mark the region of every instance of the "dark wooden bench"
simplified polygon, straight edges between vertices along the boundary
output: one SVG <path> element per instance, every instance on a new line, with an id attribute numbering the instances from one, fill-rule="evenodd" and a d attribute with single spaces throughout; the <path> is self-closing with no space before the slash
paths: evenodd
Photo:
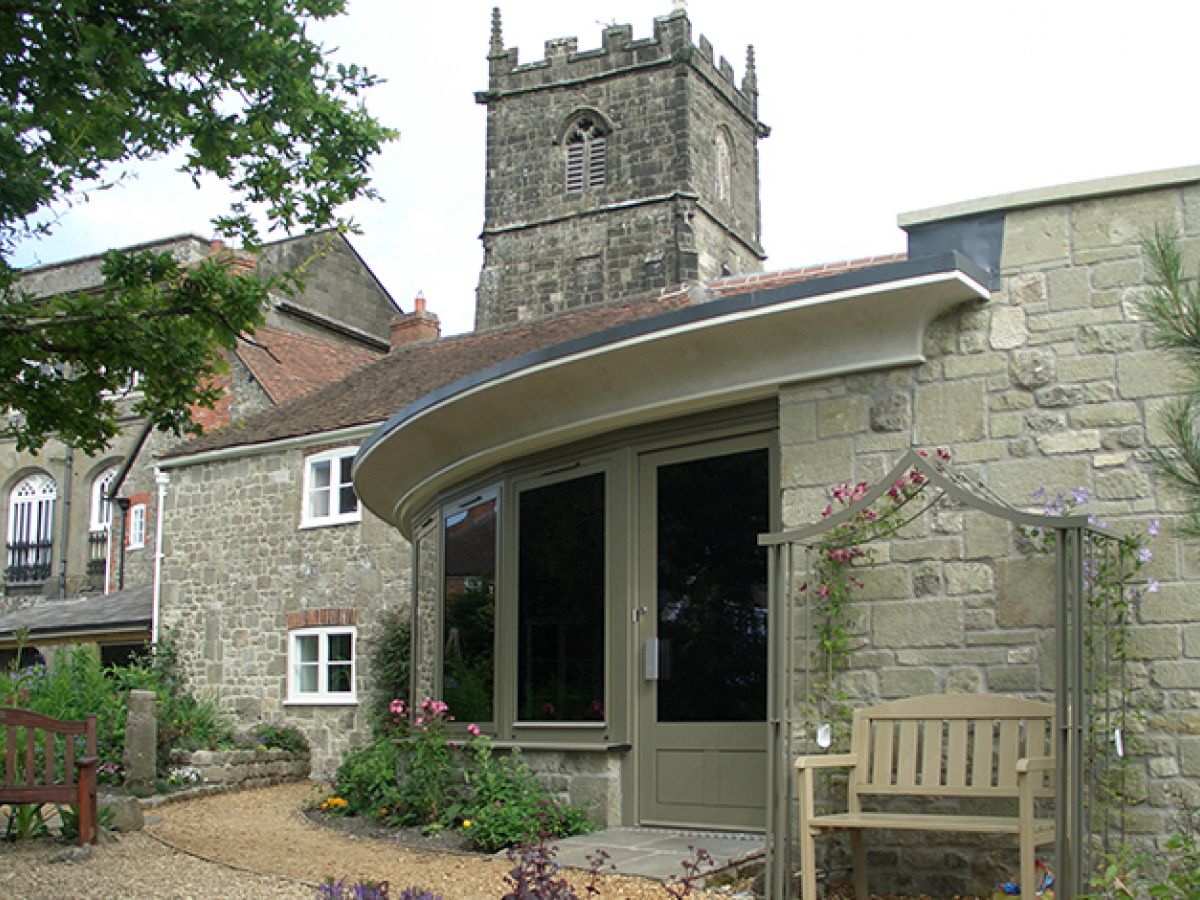
<path id="1" fill-rule="evenodd" d="M 88 715 L 85 721 L 64 721 L 23 709 L 0 708 L 0 724 L 4 730 L 4 778 L 0 790 L 0 803 L 19 804 L 26 803 L 76 805 L 78 816 L 80 845 L 98 842 L 97 777 L 97 723 L 95 715 Z M 85 738 L 85 755 L 77 759 L 75 741 L 77 735 Z M 42 737 L 40 744 L 43 751 L 42 770 L 39 774 L 36 758 L 39 732 Z M 57 773 L 60 753 L 63 764 L 61 779 Z M 24 730 L 23 739 L 19 738 L 19 728 Z"/>
<path id="2" fill-rule="evenodd" d="M 1036 799 L 1054 797 L 1053 706 L 1036 701 L 992 695 L 930 694 L 859 709 L 854 712 L 850 753 L 800 757 L 796 762 L 799 792 L 799 814 L 803 900 L 817 900 L 814 838 L 823 831 L 849 830 L 853 855 L 855 892 L 858 900 L 867 900 L 868 886 L 862 831 L 876 829 L 1011 834 L 1019 840 L 1021 893 L 1023 900 L 1035 897 L 1035 848 L 1055 841 L 1055 819 L 1037 816 Z M 863 801 L 899 797 L 974 800 L 1004 799 L 1012 807 L 1009 814 L 948 814 L 944 812 L 887 812 L 868 809 Z M 849 770 L 847 812 L 820 814 L 815 811 L 814 782 L 818 769 L 844 768 Z"/>

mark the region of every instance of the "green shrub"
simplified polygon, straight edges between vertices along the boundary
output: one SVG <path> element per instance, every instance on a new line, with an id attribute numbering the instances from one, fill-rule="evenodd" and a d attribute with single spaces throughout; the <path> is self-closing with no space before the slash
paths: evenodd
<path id="1" fill-rule="evenodd" d="M 397 773 L 400 760 L 399 750 L 392 741 L 378 740 L 367 745 L 349 750 L 338 768 L 335 779 L 335 793 L 347 802 L 346 814 L 379 817 L 382 810 L 393 811 L 401 801 Z"/>
<path id="2" fill-rule="evenodd" d="M 257 748 L 283 750 L 298 754 L 307 754 L 311 751 L 309 743 L 303 732 L 291 725 L 259 724 L 252 727 L 249 731 L 237 737 L 236 743 Z"/>
<path id="3" fill-rule="evenodd" d="M 369 719 L 378 731 L 387 731 L 395 725 L 390 706 L 394 698 L 408 698 L 410 689 L 410 666 L 412 633 L 410 620 L 405 610 L 398 607 L 384 612 L 377 629 L 370 658 L 371 684 L 368 703 Z"/>

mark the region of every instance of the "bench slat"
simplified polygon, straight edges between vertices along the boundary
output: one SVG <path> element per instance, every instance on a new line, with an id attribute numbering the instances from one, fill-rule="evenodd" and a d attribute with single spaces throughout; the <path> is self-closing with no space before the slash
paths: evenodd
<path id="1" fill-rule="evenodd" d="M 944 733 L 943 722 L 939 720 L 925 720 L 921 722 L 923 734 L 923 746 L 921 784 L 923 788 L 938 786 L 942 784 L 942 765 L 944 741 Z"/>
<path id="2" fill-rule="evenodd" d="M 966 766 L 968 721 L 963 720 L 954 720 L 949 723 L 949 740 L 946 767 L 946 775 L 945 786 L 962 788 L 966 785 Z"/>
<path id="3" fill-rule="evenodd" d="M 959 787 L 942 785 L 922 786 L 915 788 L 892 785 L 861 785 L 858 790 L 859 797 L 882 796 L 892 796 L 952 798 L 1015 798 L 1019 796 L 1017 787 L 963 785 Z M 1052 787 L 1034 787 L 1034 797 L 1054 797 L 1055 793 Z M 1032 777 L 1037 777 L 1036 772 Z"/>
<path id="4" fill-rule="evenodd" d="M 1017 779 L 1015 766 L 1020 748 L 1020 723 L 1014 720 L 1002 720 L 1000 724 L 1000 730 L 998 783 L 1003 786 L 1015 788 Z M 1025 755 L 1029 754 L 1028 747 Z"/>
<path id="5" fill-rule="evenodd" d="M 808 821 L 809 827 L 815 829 L 877 829 L 963 832 L 1005 834 L 1020 834 L 1020 823 L 1019 817 L 946 815 L 883 813 L 862 812 L 858 813 L 842 813 L 816 816 Z M 1055 830 L 1055 820 L 1046 818 L 1033 820 L 1034 833 L 1040 843 L 1053 837 Z"/>
<path id="6" fill-rule="evenodd" d="M 891 774 L 893 769 L 893 747 L 894 727 L 891 721 L 877 723 L 876 727 L 872 751 L 872 766 L 870 774 L 870 783 L 875 784 L 892 784 Z"/>
<path id="7" fill-rule="evenodd" d="M 911 788 L 916 785 L 918 738 L 918 722 L 913 720 L 906 720 L 901 723 L 899 736 L 896 784 L 900 786 Z"/>
<path id="8" fill-rule="evenodd" d="M 973 723 L 972 748 L 972 757 L 968 784 L 975 787 L 989 787 L 993 785 L 994 731 L 992 721 L 977 721 Z"/>

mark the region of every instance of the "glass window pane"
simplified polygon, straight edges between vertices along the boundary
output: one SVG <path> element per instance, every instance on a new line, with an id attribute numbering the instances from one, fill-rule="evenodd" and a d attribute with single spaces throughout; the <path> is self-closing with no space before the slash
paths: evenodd
<path id="1" fill-rule="evenodd" d="M 315 664 L 298 664 L 296 669 L 297 675 L 297 690 L 301 693 L 317 693 L 318 689 L 318 677 L 319 667 Z"/>
<path id="2" fill-rule="evenodd" d="M 520 496 L 518 567 L 518 716 L 525 721 L 599 721 L 605 718 L 604 620 L 605 616 L 605 476 L 599 473 L 526 491 Z"/>
<path id="3" fill-rule="evenodd" d="M 331 693 L 349 693 L 352 689 L 352 667 L 348 664 L 337 663 L 329 665 L 328 672 L 328 684 L 327 691 Z"/>
<path id="4" fill-rule="evenodd" d="M 338 513 L 345 514 L 353 513 L 358 507 L 358 502 L 353 487 L 347 485 L 339 488 L 339 504 Z"/>
<path id="5" fill-rule="evenodd" d="M 443 674 L 443 698 L 458 721 L 490 722 L 493 718 L 496 542 L 497 534 L 497 500 L 492 498 L 447 516 L 445 523 Z"/>
<path id="6" fill-rule="evenodd" d="M 352 660 L 352 639 L 350 633 L 328 634 L 328 659 L 331 663 L 348 661 Z"/>
<path id="7" fill-rule="evenodd" d="M 716 721 L 763 721 L 766 709 L 767 643 L 767 574 L 765 550 L 757 545 L 757 535 L 769 530 L 769 482 L 767 450 L 763 449 L 659 467 L 657 487 L 658 631 L 661 667 L 657 689 L 659 722 Z"/>
<path id="8" fill-rule="evenodd" d="M 315 490 L 310 495 L 310 518 L 321 518 L 329 516 L 330 512 L 330 495 L 328 489 L 324 490 Z"/>
<path id="9" fill-rule="evenodd" d="M 297 659 L 303 662 L 316 662 L 319 658 L 318 654 L 319 652 L 318 637 L 315 635 L 303 635 L 294 637 Z"/>
<path id="10" fill-rule="evenodd" d="M 351 473 L 353 461 L 353 454 L 340 458 L 339 463 L 339 482 L 344 485 L 349 485 L 351 482 Z"/>
<path id="11" fill-rule="evenodd" d="M 330 483 L 331 470 L 329 460 L 314 462 L 311 467 L 311 487 L 316 489 L 327 488 Z"/>

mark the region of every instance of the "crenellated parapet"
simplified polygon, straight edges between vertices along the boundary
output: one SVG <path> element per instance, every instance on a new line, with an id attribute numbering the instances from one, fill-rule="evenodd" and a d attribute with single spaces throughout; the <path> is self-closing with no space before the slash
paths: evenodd
<path id="1" fill-rule="evenodd" d="M 763 136 L 767 129 L 757 122 L 758 91 L 753 48 L 748 46 L 746 68 L 739 85 L 732 66 L 725 57 L 716 55 L 710 41 L 702 35 L 693 44 L 691 23 L 684 8 L 654 19 L 653 37 L 634 40 L 630 24 L 611 25 L 603 29 L 600 48 L 579 51 L 577 36 L 545 40 L 543 59 L 521 64 L 518 48 L 504 48 L 500 9 L 494 8 L 489 53 L 489 85 L 486 91 L 477 92 L 476 101 L 486 104 L 511 94 L 557 86 L 570 87 L 622 76 L 636 70 L 672 66 L 690 66 L 745 117 L 753 122 Z"/>

